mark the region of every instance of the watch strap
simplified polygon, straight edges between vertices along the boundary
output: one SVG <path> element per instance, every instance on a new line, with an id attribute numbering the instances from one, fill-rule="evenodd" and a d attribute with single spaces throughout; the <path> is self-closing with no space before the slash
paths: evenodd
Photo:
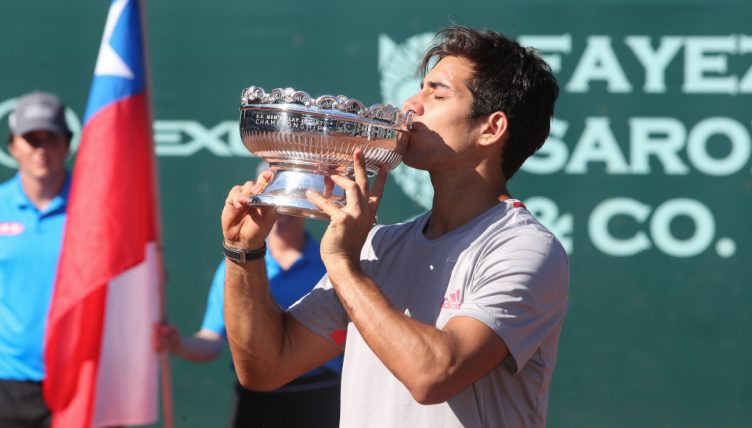
<path id="1" fill-rule="evenodd" d="M 240 248 L 227 246 L 223 239 L 222 246 L 225 257 L 237 263 L 245 263 L 248 261 L 263 258 L 266 254 L 267 247 L 265 243 L 261 248 L 255 249 Z"/>

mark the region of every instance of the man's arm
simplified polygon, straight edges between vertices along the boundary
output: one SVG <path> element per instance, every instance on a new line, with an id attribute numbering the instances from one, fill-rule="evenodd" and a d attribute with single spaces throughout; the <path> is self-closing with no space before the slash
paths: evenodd
<path id="1" fill-rule="evenodd" d="M 497 366 L 508 356 L 508 350 L 502 339 L 488 326 L 473 318 L 460 316 L 453 318 L 440 330 L 433 326 L 417 321 L 394 309 L 375 283 L 355 266 L 342 266 L 329 272 L 329 277 L 349 316 L 368 345 L 389 370 L 407 387 L 417 402 L 424 404 L 434 404 L 446 401 Z"/>
<path id="2" fill-rule="evenodd" d="M 239 382 L 249 389 L 270 390 L 279 387 L 334 357 L 341 352 L 339 348 L 301 325 L 291 316 L 281 310 L 271 295 L 263 257 L 242 264 L 227 260 L 224 305 L 227 336 Z M 260 176 L 257 184 L 250 182 L 232 189 L 227 199 L 222 215 L 222 224 L 225 244 L 231 247 L 251 249 L 261 248 L 274 223 L 275 217 L 274 209 L 269 207 L 256 208 L 247 205 L 248 197 L 263 188 L 272 174 L 265 172 Z"/>
<path id="3" fill-rule="evenodd" d="M 456 317 L 450 320 L 442 330 L 417 321 L 394 309 L 375 283 L 360 270 L 359 256 L 361 248 L 373 223 L 385 180 L 385 174 L 380 172 L 370 192 L 361 154 L 355 153 L 355 182 L 339 176 L 331 176 L 332 180 L 346 191 L 347 205 L 342 209 L 314 192 L 309 193 L 309 199 L 331 217 L 331 222 L 321 242 L 322 257 L 335 290 L 349 316 L 368 345 L 391 372 L 406 386 L 417 401 L 423 404 L 444 402 L 501 363 L 509 352 L 503 340 L 490 328 L 481 322 L 469 317 Z"/>

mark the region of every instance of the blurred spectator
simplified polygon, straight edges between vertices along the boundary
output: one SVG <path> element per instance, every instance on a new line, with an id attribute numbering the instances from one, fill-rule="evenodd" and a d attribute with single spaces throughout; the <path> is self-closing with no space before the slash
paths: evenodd
<path id="1" fill-rule="evenodd" d="M 64 107 L 55 95 L 36 91 L 21 97 L 9 119 L 8 151 L 18 163 L 18 174 L 0 185 L 0 427 L 48 427 L 52 416 L 43 399 L 41 383 L 44 379 L 43 345 L 46 322 L 61 245 L 70 180 L 65 165 L 72 135 L 64 119 Z"/>
<path id="2" fill-rule="evenodd" d="M 261 392 L 245 389 L 236 382 L 234 412 L 231 423 L 232 427 L 337 427 L 339 416 L 339 388 L 342 359 L 339 357 L 274 391 Z M 267 242 L 268 250 L 265 259 L 272 295 L 280 307 L 286 308 L 310 291 L 324 274 L 325 269 L 320 257 L 318 243 L 304 229 L 304 219 L 280 214 Z M 158 351 L 166 349 L 175 355 L 190 361 L 198 362 L 211 361 L 220 354 L 227 341 L 223 314 L 225 266 L 224 259 L 216 271 L 209 294 L 208 301 L 201 329 L 191 336 L 181 336 L 176 327 L 168 324 L 156 326 L 155 345 Z"/>

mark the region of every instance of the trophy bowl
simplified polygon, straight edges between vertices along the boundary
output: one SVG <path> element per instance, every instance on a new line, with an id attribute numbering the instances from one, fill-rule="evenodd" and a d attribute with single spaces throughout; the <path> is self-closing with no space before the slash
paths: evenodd
<path id="1" fill-rule="evenodd" d="M 248 150 L 268 163 L 274 177 L 261 192 L 249 198 L 248 204 L 256 206 L 275 206 L 278 212 L 303 217 L 329 220 L 329 216 L 306 199 L 306 189 L 315 190 L 340 206 L 345 204 L 344 191 L 325 178 L 333 174 L 354 177 L 353 154 L 356 149 L 362 149 L 367 174 L 371 177 L 383 168 L 391 170 L 400 163 L 406 148 L 412 121 L 412 114 L 404 115 L 398 108 L 384 104 L 375 104 L 367 109 L 360 101 L 342 96 L 323 95 L 314 99 L 307 93 L 289 88 L 279 88 L 267 93 L 260 87 L 251 86 L 242 91 L 240 110 L 240 134 L 242 142 Z"/>

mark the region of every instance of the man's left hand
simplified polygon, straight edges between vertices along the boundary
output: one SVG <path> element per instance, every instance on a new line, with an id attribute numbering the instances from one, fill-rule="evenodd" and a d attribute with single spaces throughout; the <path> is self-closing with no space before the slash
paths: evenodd
<path id="1" fill-rule="evenodd" d="M 343 266 L 359 269 L 360 251 L 375 221 L 377 209 L 381 199 L 387 175 L 386 169 L 382 168 L 377 175 L 372 187 L 370 187 L 362 151 L 357 149 L 353 154 L 355 181 L 339 175 L 333 175 L 328 178 L 345 191 L 346 203 L 344 207 L 339 206 L 319 193 L 309 190 L 307 194 L 308 199 L 320 209 L 330 216 L 330 223 L 321 241 L 321 256 L 330 274 Z"/>

